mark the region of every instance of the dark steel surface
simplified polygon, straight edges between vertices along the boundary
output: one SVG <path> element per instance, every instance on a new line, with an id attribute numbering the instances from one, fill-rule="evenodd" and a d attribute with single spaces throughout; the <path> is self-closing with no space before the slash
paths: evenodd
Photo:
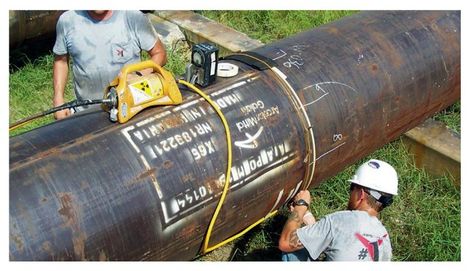
<path id="1" fill-rule="evenodd" d="M 397 137 L 460 98 L 460 12 L 423 11 L 387 12 L 377 12 L 373 11 L 359 14 L 283 40 L 274 45 L 266 46 L 256 51 L 276 60 L 303 102 L 315 128 L 317 157 L 316 183 L 334 174 L 345 167 Z"/>
<path id="2" fill-rule="evenodd" d="M 146 110 L 123 125 L 110 123 L 104 112 L 94 112 L 66 119 L 10 139 L 10 260 L 188 260 L 198 254 L 204 235 L 222 189 L 226 164 L 226 144 L 222 125 L 210 106 L 196 95 L 183 89 L 184 103 L 176 107 L 159 107 Z M 317 153 L 316 172 L 312 187 L 390 141 L 460 98 L 460 12 L 419 12 L 405 11 L 401 12 L 365 12 L 260 48 L 254 51 L 274 60 L 304 105 L 314 131 Z M 242 63 L 232 62 L 239 65 L 241 70 L 238 76 L 230 79 L 218 79 L 216 84 L 205 90 L 220 106 L 228 120 L 233 138 L 233 161 L 231 189 L 217 221 L 210 243 L 215 244 L 236 233 L 289 200 L 300 187 L 307 167 L 304 161 L 308 149 L 304 136 L 304 126 L 285 88 L 270 70 L 256 71 Z"/>

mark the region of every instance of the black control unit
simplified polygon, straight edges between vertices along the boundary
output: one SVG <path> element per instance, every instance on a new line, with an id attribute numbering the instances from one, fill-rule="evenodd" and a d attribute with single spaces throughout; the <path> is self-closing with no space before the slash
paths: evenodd
<path id="1" fill-rule="evenodd" d="M 210 43 L 202 43 L 196 44 L 192 46 L 191 63 L 195 66 L 196 70 L 197 76 L 195 83 L 203 87 L 205 87 L 215 82 L 217 74 L 218 60 L 218 47 Z"/>

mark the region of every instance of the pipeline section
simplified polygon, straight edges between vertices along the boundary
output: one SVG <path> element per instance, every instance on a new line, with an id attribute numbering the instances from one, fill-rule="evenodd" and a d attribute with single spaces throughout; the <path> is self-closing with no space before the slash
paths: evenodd
<path id="1" fill-rule="evenodd" d="M 259 48 L 249 53 L 271 61 L 266 69 L 257 69 L 251 61 L 229 59 L 225 61 L 239 66 L 240 73 L 233 78 L 221 79 L 204 90 L 219 106 L 228 122 L 232 135 L 233 164 L 228 194 L 216 220 L 209 246 L 214 245 L 237 233 L 285 204 L 303 187 L 313 187 L 407 131 L 460 98 L 460 11 L 371 11 L 357 14 Z M 225 133 L 219 118 L 205 100 L 182 87 L 184 103 L 180 105 L 149 108 L 122 125 L 109 122 L 107 113 L 98 111 L 86 112 L 10 138 L 10 224 L 10 260 L 189 260 L 200 253 L 206 231 L 224 186 L 227 152 Z"/>

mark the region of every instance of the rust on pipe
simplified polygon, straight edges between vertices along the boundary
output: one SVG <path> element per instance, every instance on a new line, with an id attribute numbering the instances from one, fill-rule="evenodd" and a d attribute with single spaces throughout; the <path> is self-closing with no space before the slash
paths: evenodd
<path id="1" fill-rule="evenodd" d="M 256 49 L 256 53 L 274 61 L 278 70 L 295 92 L 302 105 L 297 107 L 282 80 L 277 80 L 273 70 L 257 70 L 239 61 L 230 61 L 240 67 L 239 75 L 229 79 L 220 79 L 205 90 L 219 105 L 228 120 L 233 138 L 233 160 L 231 188 L 218 218 L 210 242 L 210 246 L 226 239 L 287 202 L 301 186 L 308 167 L 306 126 L 301 119 L 301 112 L 305 110 L 311 125 L 316 145 L 315 175 L 311 183 L 313 187 L 395 138 L 460 98 L 460 11 L 401 11 L 373 12 L 361 13 Z M 185 102 L 178 106 L 158 107 L 146 110 L 123 125 L 110 123 L 105 112 L 89 112 L 10 138 L 10 260 L 188 260 L 198 255 L 209 222 L 221 192 L 226 164 L 226 146 L 223 127 L 209 105 L 193 93 L 183 90 Z"/>

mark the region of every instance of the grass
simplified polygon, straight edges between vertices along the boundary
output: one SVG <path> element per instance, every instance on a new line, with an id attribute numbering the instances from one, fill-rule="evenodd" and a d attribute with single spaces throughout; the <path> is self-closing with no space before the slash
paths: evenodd
<path id="1" fill-rule="evenodd" d="M 53 96 L 52 79 L 53 56 L 48 54 L 31 61 L 27 58 L 25 65 L 10 74 L 9 82 L 10 88 L 9 102 L 10 106 L 10 112 L 9 119 L 10 123 L 29 116 L 35 113 L 46 110 L 53 106 L 52 101 Z M 13 131 L 10 135 L 15 135 L 39 126 L 45 125 L 55 119 L 51 115 L 44 118 L 41 118 Z M 73 97 L 70 79 L 66 88 L 65 95 L 67 100 L 72 100 Z"/>
<path id="2" fill-rule="evenodd" d="M 250 37 L 259 40 L 264 43 L 269 43 L 283 38 L 312 28 L 319 25 L 324 24 L 342 17 L 355 13 L 357 11 L 200 11 L 202 15 L 219 22 L 246 34 Z"/>
<path id="3" fill-rule="evenodd" d="M 400 177 L 399 194 L 392 206 L 382 212 L 381 219 L 389 230 L 393 246 L 394 261 L 459 261 L 461 249 L 460 189 L 454 186 L 452 181 L 448 176 L 435 178 L 414 166 L 413 160 L 399 139 L 380 149 L 356 164 L 351 166 L 323 183 L 317 188 L 310 190 L 314 200 L 311 209 L 317 218 L 335 211 L 345 209 L 347 202 L 349 185 L 346 180 L 350 178 L 358 165 L 370 158 L 378 158 L 390 162 L 398 171 Z M 353 11 L 214 11 L 203 11 L 199 13 L 219 21 L 266 43 L 288 36 L 353 13 Z M 47 52 L 43 56 L 29 60 L 19 68 L 11 69 L 10 76 L 10 122 L 49 108 L 52 104 L 52 55 Z M 229 259 L 242 261 L 279 260 L 280 254 L 277 245 L 280 232 L 285 222 L 287 213 L 283 211 L 277 215 L 230 244 L 198 259 L 199 260 L 218 260 Z M 189 57 L 188 49 L 180 47 L 168 48 L 168 61 L 166 68 L 177 74 L 182 74 Z M 433 118 L 442 121 L 455 132 L 460 132 L 460 102 L 457 102 Z M 16 130 L 12 135 L 40 126 L 52 121 L 52 116 Z M 73 96 L 69 82 L 66 92 L 67 99 L 72 100 Z"/>
<path id="4" fill-rule="evenodd" d="M 433 117 L 434 120 L 440 121 L 444 123 L 448 128 L 455 132 L 460 133 L 461 127 L 461 122 L 460 118 L 461 114 L 460 115 L 461 109 L 461 105 L 460 101 L 458 101 L 454 103 L 454 104 L 443 110 Z"/>

